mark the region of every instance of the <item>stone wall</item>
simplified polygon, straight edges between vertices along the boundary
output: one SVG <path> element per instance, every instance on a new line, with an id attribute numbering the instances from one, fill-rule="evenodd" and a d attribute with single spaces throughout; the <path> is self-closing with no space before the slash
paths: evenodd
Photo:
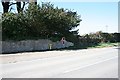
<path id="1" fill-rule="evenodd" d="M 62 42 L 58 41 L 57 42 L 53 42 L 50 40 L 45 39 L 41 39 L 39 40 L 30 40 L 16 41 L 2 41 L 2 53 L 5 53 L 18 52 L 33 51 L 42 50 L 57 49 L 63 48 L 71 46 L 74 46 L 74 44 L 70 42 L 65 41 L 65 42 L 63 45 Z"/>

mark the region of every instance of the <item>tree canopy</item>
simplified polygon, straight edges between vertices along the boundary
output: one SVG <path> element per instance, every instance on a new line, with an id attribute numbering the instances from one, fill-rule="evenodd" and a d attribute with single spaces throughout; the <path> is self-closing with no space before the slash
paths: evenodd
<path id="1" fill-rule="evenodd" d="M 37 0 L 1 0 L 1 2 L 3 7 L 3 13 L 6 13 L 8 12 L 11 11 L 12 7 L 11 6 L 16 4 L 16 9 L 17 9 L 18 13 L 22 12 L 24 10 L 24 8 L 27 3 L 34 3 L 35 5 L 37 5 Z M 11 8 L 10 7 L 11 7 Z M 9 8 L 10 8 L 10 9 Z"/>
<path id="2" fill-rule="evenodd" d="M 50 3 L 42 3 L 42 5 L 29 4 L 28 9 L 26 9 L 22 12 L 18 13 L 6 13 L 2 15 L 2 20 L 3 36 L 3 40 L 9 39 L 13 40 L 17 40 L 33 38 L 33 37 L 42 38 L 55 38 L 67 37 L 74 36 L 78 34 L 78 30 L 72 31 L 70 30 L 72 30 L 78 26 L 82 20 L 81 21 L 79 14 L 78 16 L 77 12 L 73 12 L 73 11 L 62 8 L 54 7 L 54 5 Z"/>

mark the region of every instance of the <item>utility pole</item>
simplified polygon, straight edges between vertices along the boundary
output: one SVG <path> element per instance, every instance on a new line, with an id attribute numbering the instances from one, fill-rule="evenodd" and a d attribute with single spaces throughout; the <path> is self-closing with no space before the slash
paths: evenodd
<path id="1" fill-rule="evenodd" d="M 108 25 L 104 26 L 106 27 L 106 34 L 108 31 Z"/>

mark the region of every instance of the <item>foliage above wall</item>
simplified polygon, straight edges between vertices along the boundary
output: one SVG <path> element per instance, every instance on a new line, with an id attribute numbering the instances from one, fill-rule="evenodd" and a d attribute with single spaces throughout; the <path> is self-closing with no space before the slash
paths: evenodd
<path id="1" fill-rule="evenodd" d="M 2 33 L 3 40 L 16 40 L 31 39 L 50 38 L 57 37 L 58 39 L 64 36 L 64 37 L 68 37 L 72 35 L 74 35 L 73 36 L 78 34 L 78 30 L 74 31 L 70 31 L 73 29 L 77 27 L 80 23 L 80 21 L 82 21 L 77 13 L 78 12 L 73 12 L 69 10 L 67 10 L 63 8 L 54 7 L 54 5 L 49 3 L 42 3 L 41 7 L 40 5 L 30 4 L 27 9 L 20 13 L 4 13 L 2 16 Z"/>

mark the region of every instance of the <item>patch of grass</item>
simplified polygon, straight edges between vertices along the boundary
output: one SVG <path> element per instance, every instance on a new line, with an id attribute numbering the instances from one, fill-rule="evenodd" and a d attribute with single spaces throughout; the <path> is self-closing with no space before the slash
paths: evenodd
<path id="1" fill-rule="evenodd" d="M 95 46 L 89 47 L 87 48 L 100 48 L 107 47 L 111 47 L 118 46 L 119 43 L 101 43 Z"/>
<path id="2" fill-rule="evenodd" d="M 120 46 L 120 42 L 118 43 L 101 43 L 93 45 L 87 45 L 89 46 L 84 45 L 80 46 L 72 46 L 67 48 L 57 49 L 60 50 L 76 50 L 83 49 L 96 48 L 100 48 L 109 47 Z"/>

